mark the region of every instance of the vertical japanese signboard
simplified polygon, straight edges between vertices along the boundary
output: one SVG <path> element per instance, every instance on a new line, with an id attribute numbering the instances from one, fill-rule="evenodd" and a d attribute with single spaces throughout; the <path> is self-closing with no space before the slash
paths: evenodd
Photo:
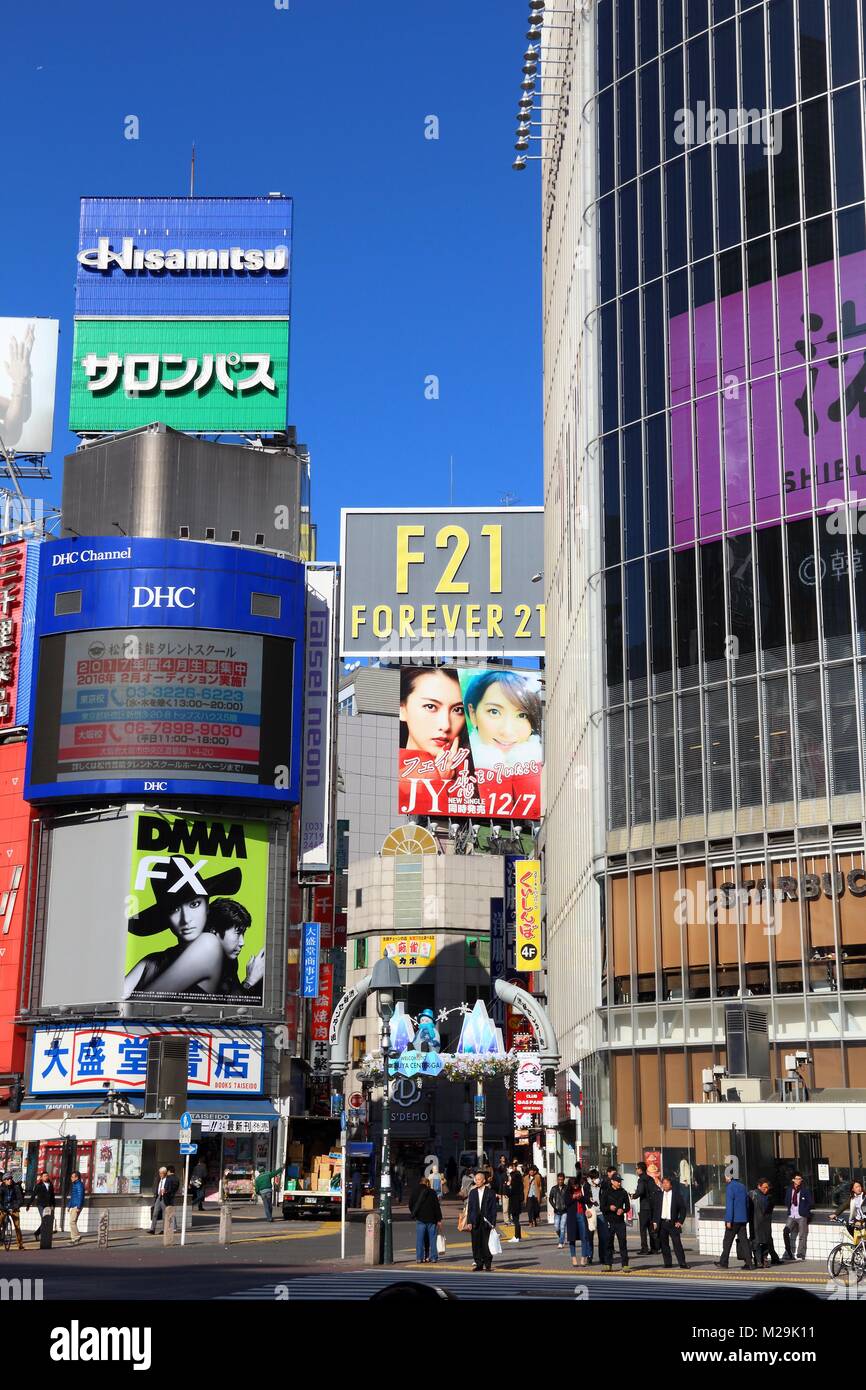
<path id="1" fill-rule="evenodd" d="M 306 570 L 306 630 L 303 729 L 302 734 L 300 870 L 302 874 L 329 873 L 333 866 L 333 828 L 331 822 L 331 786 L 332 736 L 334 709 L 334 658 L 336 634 L 336 601 L 337 579 L 335 565 L 307 565 Z"/>
<path id="2" fill-rule="evenodd" d="M 27 553 L 26 542 L 0 547 L 0 730 L 17 727 L 16 691 L 20 653 L 26 559 Z M 21 713 L 26 717 L 26 710 Z"/>
<path id="3" fill-rule="evenodd" d="M 315 998 L 319 988 L 319 969 L 320 927 L 319 923 L 305 923 L 303 928 L 302 949 L 301 994 L 303 998 Z"/>
<path id="4" fill-rule="evenodd" d="M 515 970 L 522 972 L 531 972 L 539 969 L 541 962 L 541 891 L 540 860 L 520 859 L 515 861 L 515 911 L 516 933 Z"/>

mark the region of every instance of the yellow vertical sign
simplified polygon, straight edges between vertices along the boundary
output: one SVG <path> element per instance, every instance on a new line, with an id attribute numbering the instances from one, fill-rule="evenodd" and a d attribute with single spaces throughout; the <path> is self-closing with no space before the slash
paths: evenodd
<path id="1" fill-rule="evenodd" d="M 520 859 L 515 862 L 515 918 L 516 922 L 515 967 L 516 971 L 531 972 L 541 969 L 541 892 L 540 861 L 532 859 Z"/>

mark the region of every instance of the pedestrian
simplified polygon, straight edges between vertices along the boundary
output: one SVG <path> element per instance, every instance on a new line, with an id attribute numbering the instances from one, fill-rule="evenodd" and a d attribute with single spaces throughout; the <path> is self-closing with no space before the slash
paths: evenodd
<path id="1" fill-rule="evenodd" d="M 157 1235 L 156 1226 L 161 1219 L 165 1223 L 166 1208 L 174 1205 L 174 1195 L 177 1191 L 178 1181 L 171 1166 L 161 1166 L 158 1171 L 158 1175 L 154 1190 L 154 1198 L 151 1210 L 151 1221 L 150 1234 Z"/>
<path id="2" fill-rule="evenodd" d="M 255 1194 L 260 1197 L 264 1208 L 264 1219 L 269 1222 L 273 1222 L 273 1180 L 281 1176 L 282 1171 L 280 1167 L 266 1172 L 263 1164 L 259 1164 L 258 1173 L 254 1183 Z"/>
<path id="3" fill-rule="evenodd" d="M 774 1204 L 769 1180 L 761 1177 L 751 1195 L 752 1213 L 751 1235 L 754 1261 L 758 1268 L 766 1267 L 768 1263 L 777 1266 L 781 1261 L 774 1247 L 772 1233 L 772 1215 Z"/>
<path id="4" fill-rule="evenodd" d="M 814 1204 L 811 1192 L 805 1187 L 802 1173 L 795 1172 L 785 1194 L 784 1207 L 787 1214 L 783 1231 L 785 1251 L 784 1260 L 803 1261 L 806 1256 L 809 1223 Z M 797 1247 L 795 1252 L 793 1237 L 796 1232 Z"/>
<path id="5" fill-rule="evenodd" d="M 680 1269 L 688 1269 L 682 1242 L 681 1232 L 687 1213 L 686 1201 L 681 1192 L 675 1188 L 671 1176 L 664 1176 L 660 1188 L 653 1182 L 655 1190 L 653 1197 L 652 1216 L 652 1225 L 656 1240 L 656 1248 L 661 1250 L 663 1265 L 668 1268 L 672 1268 L 671 1243 Z"/>
<path id="6" fill-rule="evenodd" d="M 439 1198 L 428 1178 L 422 1176 L 417 1190 L 410 1205 L 410 1213 L 416 1220 L 416 1262 L 438 1262 L 437 1236 L 442 1224 L 442 1212 Z"/>
<path id="7" fill-rule="evenodd" d="M 748 1193 L 743 1183 L 726 1172 L 725 1179 L 727 1184 L 725 1218 L 725 1231 L 720 1259 L 714 1263 L 717 1267 L 727 1269 L 731 1247 L 736 1239 L 738 1255 L 742 1259 L 744 1269 L 752 1269 L 752 1258 L 747 1236 L 749 1216 L 749 1204 Z"/>
<path id="8" fill-rule="evenodd" d="M 631 1207 L 629 1195 L 622 1185 L 622 1177 L 614 1170 L 607 1185 L 604 1189 L 603 1202 L 605 1209 L 605 1216 L 608 1227 L 607 1244 L 607 1271 L 611 1273 L 613 1266 L 613 1245 L 615 1238 L 619 1246 L 622 1271 L 629 1271 L 629 1258 L 627 1244 L 626 1219 Z"/>
<path id="9" fill-rule="evenodd" d="M 832 1222 L 843 1216 L 849 1232 L 853 1236 L 856 1224 L 866 1221 L 866 1201 L 863 1184 L 857 1179 L 851 1185 L 849 1194 L 831 1217 Z"/>
<path id="10" fill-rule="evenodd" d="M 524 1181 L 522 1172 L 515 1159 L 509 1170 L 509 1182 L 507 1190 L 508 1198 L 508 1218 L 514 1228 L 514 1233 L 509 1243 L 520 1243 L 521 1239 L 520 1220 L 520 1215 L 523 1208 L 524 1194 Z"/>
<path id="11" fill-rule="evenodd" d="M 594 1234 L 597 1238 L 599 1262 L 600 1266 L 606 1264 L 608 1228 L 605 1216 L 601 1206 L 601 1182 L 598 1169 L 594 1168 L 588 1172 L 587 1185 L 590 1200 L 587 1211 L 587 1224 L 590 1246 L 589 1265 L 593 1264 L 592 1249 L 592 1240 Z"/>
<path id="12" fill-rule="evenodd" d="M 14 1178 L 11 1172 L 7 1172 L 0 1186 L 0 1211 L 5 1221 L 10 1221 L 16 1234 L 18 1251 L 24 1250 L 24 1246 L 20 1224 L 20 1210 L 23 1200 L 23 1193 L 20 1185 Z"/>
<path id="13" fill-rule="evenodd" d="M 352 1168 L 350 1180 L 350 1203 L 351 1207 L 356 1208 L 361 1207 L 362 1180 L 359 1166 L 356 1163 Z"/>
<path id="14" fill-rule="evenodd" d="M 576 1248 L 579 1239 L 581 1247 L 580 1265 L 584 1267 L 588 1264 L 592 1248 L 586 1219 L 588 1206 L 591 1196 L 589 1189 L 582 1183 L 579 1175 L 569 1178 L 565 1188 L 566 1216 L 566 1233 L 572 1265 L 577 1267 L 578 1263 Z"/>
<path id="15" fill-rule="evenodd" d="M 537 1228 L 540 1209 L 540 1204 L 543 1193 L 543 1181 L 537 1166 L 531 1165 L 524 1179 L 524 1199 L 527 1215 L 527 1220 L 530 1227 Z"/>
<path id="16" fill-rule="evenodd" d="M 441 1201 L 443 1184 L 441 1173 L 437 1166 L 430 1175 L 430 1186 L 437 1197 Z"/>
<path id="17" fill-rule="evenodd" d="M 205 1191 L 208 1169 L 204 1161 L 200 1158 L 193 1169 L 191 1180 L 191 1184 L 194 1190 L 194 1204 L 199 1212 L 203 1211 L 205 1196 Z"/>
<path id="18" fill-rule="evenodd" d="M 392 1168 L 393 1199 L 395 1204 L 402 1202 L 404 1171 L 402 1163 L 398 1162 Z"/>
<path id="19" fill-rule="evenodd" d="M 655 1235 L 653 1212 L 656 1194 L 659 1190 L 654 1178 L 650 1176 L 645 1162 L 638 1162 L 637 1167 L 638 1179 L 634 1197 L 638 1210 L 640 1237 L 640 1255 L 647 1255 L 658 1251 L 659 1243 Z"/>
<path id="20" fill-rule="evenodd" d="M 27 1204 L 28 1211 L 35 1202 L 39 1217 L 39 1226 L 35 1234 L 35 1240 L 39 1243 L 41 1236 L 41 1226 L 46 1211 L 50 1212 L 52 1228 L 56 1197 L 54 1186 L 49 1174 L 43 1170 L 38 1173 L 37 1181 L 30 1199 Z"/>
<path id="21" fill-rule="evenodd" d="M 558 1246 L 560 1250 L 564 1249 L 566 1233 L 566 1200 L 567 1194 L 565 1176 L 561 1171 L 557 1176 L 555 1185 L 551 1189 L 547 1199 L 553 1214 L 555 1232 L 558 1240 Z"/>
<path id="22" fill-rule="evenodd" d="M 70 1188 L 67 1206 L 69 1215 L 70 1245 L 76 1245 L 81 1243 L 82 1237 L 80 1233 L 78 1224 L 85 1200 L 85 1188 L 79 1171 L 75 1170 L 70 1173 Z"/>
<path id="23" fill-rule="evenodd" d="M 471 1169 L 467 1169 L 463 1176 L 460 1187 L 460 1198 L 467 1199 L 474 1185 L 474 1173 Z"/>
<path id="24" fill-rule="evenodd" d="M 490 1234 L 495 1229 L 497 1212 L 495 1194 L 492 1187 L 487 1184 L 482 1170 L 475 1174 L 473 1186 L 468 1198 L 467 1220 L 471 1233 L 474 1271 L 492 1270 L 492 1256 L 489 1246 Z"/>
<path id="25" fill-rule="evenodd" d="M 445 1173 L 448 1193 L 453 1195 L 457 1188 L 458 1171 L 456 1161 L 452 1154 L 447 1163 Z"/>

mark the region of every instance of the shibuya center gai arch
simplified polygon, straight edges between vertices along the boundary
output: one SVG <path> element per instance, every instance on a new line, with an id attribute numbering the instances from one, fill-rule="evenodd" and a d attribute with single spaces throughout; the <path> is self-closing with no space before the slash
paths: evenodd
<path id="1" fill-rule="evenodd" d="M 856 3 L 601 0 L 557 6 L 560 31 L 541 44 L 541 92 L 548 126 L 540 142 L 546 303 L 545 482 L 548 612 L 548 812 L 546 840 L 552 1015 L 567 1059 L 582 1063 L 589 1148 L 628 1166 L 658 1148 L 688 1176 L 692 1200 L 722 1193 L 724 1162 L 710 1135 L 672 1127 L 670 1105 L 702 1100 L 702 1075 L 726 1056 L 725 1000 L 749 1000 L 767 1020 L 772 1076 L 785 1076 L 785 1054 L 801 1050 L 810 1089 L 866 1086 L 866 920 L 859 894 L 864 865 L 866 561 L 862 506 L 866 491 L 866 227 L 863 144 L 864 14 Z M 813 1144 L 824 1160 L 811 1176 L 820 1200 L 829 1201 L 831 1172 L 863 1177 L 863 1134 L 824 1133 Z M 763 1152 L 767 1166 L 804 1163 L 806 1136 L 776 1134 Z"/>

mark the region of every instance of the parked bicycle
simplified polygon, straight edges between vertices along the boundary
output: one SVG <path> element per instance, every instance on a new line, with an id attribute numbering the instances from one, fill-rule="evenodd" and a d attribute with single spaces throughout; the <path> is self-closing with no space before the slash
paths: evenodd
<path id="1" fill-rule="evenodd" d="M 850 1234 L 832 1249 L 828 1257 L 828 1271 L 834 1279 L 849 1278 L 853 1274 L 859 1284 L 866 1276 L 866 1220 L 861 1220 L 853 1223 L 850 1229 Z M 836 1217 L 830 1218 L 835 1221 Z"/>

